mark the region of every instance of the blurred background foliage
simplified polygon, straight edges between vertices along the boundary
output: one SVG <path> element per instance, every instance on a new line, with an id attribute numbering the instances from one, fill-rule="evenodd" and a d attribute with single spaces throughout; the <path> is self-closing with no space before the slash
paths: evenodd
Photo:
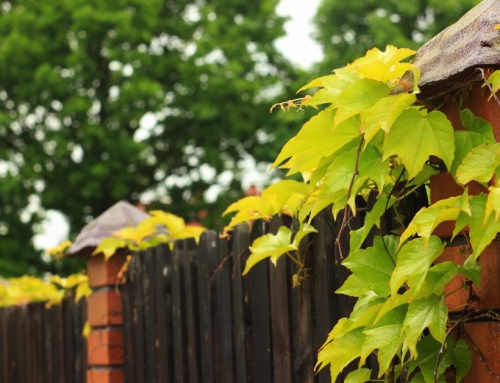
<path id="1" fill-rule="evenodd" d="M 209 2 L 200 0 L 43 0 L 2 1 L 0 10 L 0 274 L 6 277 L 57 272 L 64 275 L 78 270 L 82 265 L 78 260 L 44 261 L 33 240 L 48 212 L 59 211 L 68 221 L 70 238 L 74 238 L 84 225 L 122 198 L 131 202 L 148 201 L 152 209 L 164 209 L 184 218 L 214 228 L 222 226 L 220 214 L 229 203 L 242 196 L 250 186 L 243 182 L 247 166 L 257 166 L 257 171 L 265 172 L 284 142 L 297 131 L 308 113 L 267 113 L 273 103 L 294 97 L 296 89 L 309 80 L 344 65 L 374 46 L 384 48 L 386 44 L 416 48 L 456 20 L 479 1 L 472 0 L 356 1 L 323 0 L 315 18 L 315 38 L 323 48 L 324 60 L 306 71 L 293 66 L 276 48 L 274 42 L 284 34 L 284 19 L 276 14 L 277 0 L 218 0 Z"/>

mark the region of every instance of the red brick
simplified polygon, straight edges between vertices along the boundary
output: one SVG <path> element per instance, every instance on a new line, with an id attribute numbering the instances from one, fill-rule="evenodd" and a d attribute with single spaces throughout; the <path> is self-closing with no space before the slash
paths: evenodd
<path id="1" fill-rule="evenodd" d="M 119 282 L 118 275 L 126 259 L 126 253 L 122 251 L 109 258 L 107 262 L 102 254 L 90 257 L 87 262 L 87 268 L 90 287 L 95 288 L 105 286 L 114 286 Z"/>
<path id="2" fill-rule="evenodd" d="M 103 290 L 93 293 L 88 299 L 88 319 L 90 326 L 95 327 L 111 325 L 122 325 L 122 303 L 120 294 L 114 289 L 110 289 L 108 290 Z"/>
<path id="3" fill-rule="evenodd" d="M 480 286 L 472 285 L 474 296 L 470 299 L 469 287 L 464 288 L 465 277 L 457 275 L 446 287 L 445 292 L 446 293 L 445 302 L 451 311 L 462 311 L 468 302 L 468 309 L 477 309 L 500 308 L 500 290 L 498 287 L 500 283 L 500 241 L 496 240 L 486 248 L 478 259 L 482 268 L 482 272 L 480 282 Z M 467 259 L 470 254 L 468 246 L 454 246 L 446 248 L 442 256 L 438 258 L 437 262 L 452 261 L 460 265 Z"/>
<path id="4" fill-rule="evenodd" d="M 89 369 L 87 372 L 87 383 L 124 383 L 124 373 L 122 369 L 99 370 L 95 370 Z"/>
<path id="5" fill-rule="evenodd" d="M 473 347 L 469 346 L 472 356 L 472 367 L 468 374 L 461 383 L 498 383 L 498 380 L 491 374 L 485 364 L 496 374 L 500 374 L 500 359 L 498 353 L 500 349 L 500 339 L 499 326 L 498 322 L 480 322 L 476 323 L 469 323 L 464 325 L 464 330 L 478 350 Z M 480 352 L 482 356 L 478 353 Z"/>
<path id="6" fill-rule="evenodd" d="M 121 365 L 123 364 L 123 334 L 122 330 L 114 329 L 104 329 L 102 330 L 92 330 L 88 338 L 88 364 L 91 366 L 98 366 Z"/>

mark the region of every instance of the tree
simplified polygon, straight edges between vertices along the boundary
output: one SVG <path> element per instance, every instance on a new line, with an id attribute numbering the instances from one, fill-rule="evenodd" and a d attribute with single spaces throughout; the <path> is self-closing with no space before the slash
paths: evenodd
<path id="1" fill-rule="evenodd" d="M 176 212 L 196 200 L 203 200 L 203 192 L 226 170 L 236 171 L 239 159 L 248 154 L 258 161 L 270 160 L 272 150 L 263 151 L 259 144 L 276 141 L 277 148 L 285 141 L 278 138 L 286 123 L 268 116 L 269 103 L 291 84 L 293 75 L 287 62 L 275 49 L 273 41 L 283 34 L 283 20 L 274 13 L 278 0 L 243 1 L 239 0 L 198 1 L 82 0 L 46 1 L 21 0 L 2 3 L 0 14 L 0 241 L 0 257 L 17 263 L 18 268 L 7 275 L 29 272 L 28 261 L 38 257 L 30 240 L 45 211 L 51 209 L 62 212 L 68 219 L 73 235 L 86 223 L 120 199 L 137 200 L 142 192 L 154 190 L 177 198 L 169 209 Z M 30 215 L 25 212 L 31 198 L 41 208 Z M 165 192 L 165 180 L 169 177 L 169 191 Z"/>
<path id="2" fill-rule="evenodd" d="M 315 17 L 316 32 L 314 37 L 323 47 L 325 57 L 320 66 L 319 73 L 324 73 L 343 66 L 347 63 L 364 54 L 369 48 L 376 47 L 382 49 L 388 44 L 416 49 L 442 30 L 455 22 L 472 7 L 480 2 L 479 0 L 425 0 L 405 1 L 391 0 L 382 2 L 374 0 L 354 1 L 336 1 L 323 0 Z"/>

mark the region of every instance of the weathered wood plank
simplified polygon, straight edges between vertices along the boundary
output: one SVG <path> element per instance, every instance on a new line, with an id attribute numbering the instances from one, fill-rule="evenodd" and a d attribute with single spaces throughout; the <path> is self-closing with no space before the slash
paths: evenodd
<path id="1" fill-rule="evenodd" d="M 213 270 L 210 260 L 216 257 L 214 253 L 217 251 L 217 232 L 209 231 L 202 234 L 196 255 L 198 286 L 199 316 L 200 356 L 201 360 L 200 366 L 201 370 L 200 379 L 202 383 L 215 383 L 215 375 L 214 366 L 215 362 L 213 326 L 212 315 L 210 283 Z"/>
<path id="2" fill-rule="evenodd" d="M 247 275 L 252 316 L 253 352 L 253 358 L 254 378 L 256 382 L 263 383 L 272 383 L 272 369 L 271 336 L 270 311 L 269 282 L 269 262 L 263 261 L 254 266 Z M 253 226 L 251 234 L 251 241 L 259 237 L 268 231 L 268 226 L 266 222 L 260 221 L 256 221 Z"/>

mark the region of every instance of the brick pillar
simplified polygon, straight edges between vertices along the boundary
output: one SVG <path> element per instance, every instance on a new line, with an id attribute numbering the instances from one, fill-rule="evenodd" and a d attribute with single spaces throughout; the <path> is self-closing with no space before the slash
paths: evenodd
<path id="1" fill-rule="evenodd" d="M 445 303 L 449 309 L 450 315 L 456 319 L 468 314 L 484 313 L 491 309 L 495 311 L 500 310 L 500 242 L 497 238 L 482 253 L 479 259 L 482 269 L 481 281 L 479 286 L 469 284 L 464 276 L 455 276 L 446 288 Z M 472 354 L 472 367 L 469 373 L 464 379 L 463 383 L 488 383 L 499 382 L 493 374 L 500 374 L 500 339 L 498 335 L 498 322 L 487 316 L 481 316 L 477 322 L 464 324 L 457 333 L 458 337 L 468 342 Z M 500 142 L 500 107 L 492 97 L 489 101 L 490 94 L 489 90 L 476 84 L 462 106 L 463 109 L 468 108 L 475 115 L 489 121 L 492 126 L 496 140 Z M 463 188 L 455 183 L 449 173 L 441 173 L 431 178 L 431 199 L 433 203 L 451 196 L 457 196 L 463 194 Z M 448 246 L 438 262 L 451 261 L 461 266 L 471 253 L 468 243 L 458 245 Z M 445 104 L 441 111 L 445 113 L 452 123 L 454 129 L 459 131 L 463 129 L 457 104 L 452 100 Z M 451 222 L 442 222 L 433 233 L 445 239 L 451 237 L 455 225 Z M 476 182 L 472 182 L 468 185 L 470 196 L 489 192 L 485 187 Z"/>
<path id="2" fill-rule="evenodd" d="M 88 320 L 92 330 L 88 339 L 88 360 L 87 383 L 124 383 L 123 354 L 122 306 L 120 294 L 117 289 L 118 283 L 118 274 L 125 261 L 125 253 L 119 252 L 106 261 L 102 254 L 88 258 L 87 267 L 90 287 L 94 290 L 88 301 Z"/>

